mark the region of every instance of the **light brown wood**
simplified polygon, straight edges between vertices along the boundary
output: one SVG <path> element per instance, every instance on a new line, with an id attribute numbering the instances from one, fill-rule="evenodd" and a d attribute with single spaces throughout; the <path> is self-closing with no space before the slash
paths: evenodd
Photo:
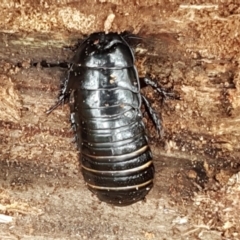
<path id="1" fill-rule="evenodd" d="M 66 183 L 72 194 L 75 188 L 71 184 L 79 179 L 83 182 L 79 189 L 85 187 L 79 171 L 78 153 L 73 142 L 73 134 L 70 128 L 68 106 L 60 107 L 48 116 L 46 112 L 56 101 L 64 69 L 52 68 L 31 67 L 31 63 L 37 63 L 43 60 L 51 63 L 68 61 L 74 53 L 62 47 L 74 44 L 85 35 L 98 31 L 130 31 L 143 37 L 143 44 L 136 48 L 136 63 L 141 76 L 149 73 L 162 87 L 172 87 L 180 96 L 181 100 L 168 100 L 162 105 L 159 96 L 149 87 L 143 90 L 156 110 L 162 117 L 164 133 L 162 137 L 158 136 L 149 118 L 144 118 L 154 154 L 154 161 L 157 173 L 155 187 L 149 198 L 155 205 L 165 207 L 157 200 L 162 196 L 167 199 L 168 194 L 176 200 L 177 204 L 184 199 L 192 197 L 196 190 L 218 188 L 218 184 L 225 184 L 233 173 L 239 171 L 240 143 L 240 74 L 239 66 L 240 52 L 239 47 L 240 17 L 238 4 L 216 3 L 218 1 L 207 1 L 210 3 L 179 4 L 172 1 L 149 0 L 139 1 L 112 0 L 86 1 L 16 1 L 12 0 L 0 2 L 0 149 L 1 185 L 9 189 L 19 183 L 19 192 L 14 195 L 16 200 L 23 189 L 30 184 L 21 180 L 30 178 L 35 192 L 37 184 L 43 184 L 48 189 L 49 182 L 53 181 L 55 187 L 64 188 L 54 177 Z M 139 206 L 134 211 L 140 212 L 143 208 L 147 213 L 149 205 Z M 35 173 L 39 177 L 46 174 L 46 180 L 34 180 Z M 139 239 L 153 239 L 148 231 L 143 238 L 138 234 Z M 17 172 L 14 164 L 21 166 L 23 176 Z M 161 231 L 156 230 L 156 239 L 160 239 Z M 26 190 L 26 199 L 28 194 L 35 196 L 30 190 Z M 173 233 L 165 238 L 174 240 Z M 72 198 L 73 202 L 80 197 L 76 195 Z M 87 191 L 80 194 L 83 199 Z M 69 236 L 63 230 L 63 236 Z M 107 239 L 113 239 L 111 233 Z M 111 212 L 107 207 L 104 212 Z M 61 220 L 65 213 L 61 212 Z M 89 200 L 83 200 L 86 205 Z M 39 229 L 38 234 L 44 234 Z M 86 234 L 90 240 L 91 235 Z M 41 201 L 47 201 L 44 197 Z M 119 235 L 121 240 L 121 230 Z"/>

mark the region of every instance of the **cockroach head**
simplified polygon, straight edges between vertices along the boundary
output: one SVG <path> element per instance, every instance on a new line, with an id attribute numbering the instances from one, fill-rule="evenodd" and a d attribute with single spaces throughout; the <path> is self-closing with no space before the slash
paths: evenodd
<path id="1" fill-rule="evenodd" d="M 113 46 L 117 44 L 122 43 L 120 36 L 117 33 L 113 33 L 113 32 L 107 34 L 103 32 L 97 32 L 99 33 L 94 33 L 90 35 L 88 41 L 88 45 L 89 43 L 94 50 L 95 47 L 96 51 L 106 51 L 110 50 Z"/>

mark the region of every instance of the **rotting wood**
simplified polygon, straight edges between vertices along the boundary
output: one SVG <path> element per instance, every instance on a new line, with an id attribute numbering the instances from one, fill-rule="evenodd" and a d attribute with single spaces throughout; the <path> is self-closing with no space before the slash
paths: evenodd
<path id="1" fill-rule="evenodd" d="M 205 234 L 218 233 L 209 239 L 222 235 L 237 240 L 239 231 L 238 208 L 231 203 L 238 203 L 239 194 L 236 190 L 230 193 L 226 182 L 233 172 L 239 171 L 240 140 L 239 131 L 240 108 L 239 35 L 239 6 L 235 3 L 217 3 L 213 0 L 207 4 L 203 3 L 189 4 L 176 1 L 147 0 L 141 1 L 110 0 L 98 1 L 64 1 L 11 1 L 1 1 L 0 42 L 0 178 L 1 182 L 0 199 L 3 207 L 10 206 L 8 214 L 13 214 L 17 221 L 11 226 L 0 226 L 7 238 L 11 232 L 13 239 L 28 235 L 32 238 L 38 236 L 65 237 L 75 239 L 77 235 L 82 239 L 99 239 L 99 234 L 108 234 L 104 239 L 119 236 L 129 238 L 135 234 L 139 239 L 154 238 L 178 239 L 187 235 L 193 238 L 199 233 L 199 238 L 206 239 Z M 140 74 L 151 73 L 163 87 L 172 87 L 181 95 L 181 101 L 169 100 L 162 106 L 153 91 L 148 88 L 144 90 L 158 113 L 162 115 L 165 134 L 163 138 L 157 137 L 151 121 L 146 117 L 146 123 L 155 156 L 156 176 L 154 189 L 147 197 L 147 203 L 140 203 L 125 209 L 118 210 L 99 203 L 86 189 L 79 170 L 78 153 L 72 141 L 73 136 L 69 125 L 69 111 L 67 106 L 60 107 L 48 117 L 44 112 L 56 101 L 63 69 L 51 68 L 31 67 L 30 63 L 45 60 L 49 62 L 59 62 L 67 60 L 73 55 L 70 51 L 63 50 L 63 46 L 74 44 L 85 34 L 102 30 L 119 31 L 130 30 L 154 41 L 153 50 L 149 44 L 143 55 L 138 54 L 137 63 Z M 182 202 L 188 204 L 193 195 L 198 208 L 196 214 L 191 215 L 194 206 L 187 205 L 182 209 L 175 207 Z M 186 226 L 175 225 L 176 220 L 180 217 L 189 221 Z M 43 217 L 38 217 L 32 205 L 43 212 Z M 197 195 L 196 190 L 208 190 Z M 219 192 L 220 184 L 224 185 L 224 189 Z M 168 201 L 170 196 L 176 201 Z M 224 200 L 217 203 L 219 197 Z M 198 232 L 204 228 L 204 234 Z"/>
<path id="2" fill-rule="evenodd" d="M 153 21 L 157 10 L 153 7 L 156 2 L 143 9 L 137 7 L 136 11 L 141 15 L 145 8 L 145 16 L 149 23 L 146 28 L 145 22 L 139 27 L 133 27 L 135 32 L 141 30 L 154 39 L 157 52 L 152 52 L 147 50 L 148 56 L 141 62 L 144 55 L 137 58 L 140 71 L 149 73 L 158 80 L 160 84 L 166 87 L 172 87 L 182 96 L 180 101 L 170 100 L 162 107 L 160 101 L 150 89 L 145 90 L 157 111 L 162 114 L 165 135 L 162 139 L 157 136 L 150 121 L 146 120 L 152 144 L 156 146 L 161 146 L 160 150 L 163 155 L 184 157 L 192 161 L 202 161 L 206 159 L 219 165 L 239 167 L 238 161 L 240 149 L 239 140 L 240 99 L 239 95 L 240 77 L 238 66 L 239 56 L 234 39 L 234 33 L 239 28 L 233 29 L 238 16 L 222 16 L 224 5 L 198 5 L 198 9 L 190 5 L 173 5 L 167 9 L 166 15 L 162 14 L 162 21 Z M 0 35 L 1 81 L 1 101 L 0 105 L 2 146 L 1 151 L 4 160 L 8 153 L 10 161 L 25 152 L 24 158 L 30 159 L 35 157 L 28 145 L 29 141 L 37 145 L 36 154 L 43 154 L 43 159 L 50 159 L 45 157 L 46 150 L 40 150 L 41 146 L 48 149 L 59 149 L 60 152 L 70 146 L 74 153 L 74 146 L 65 142 L 58 144 L 59 138 L 62 134 L 63 140 L 71 135 L 69 128 L 67 107 L 60 108 L 50 116 L 46 116 L 45 112 L 56 100 L 60 83 L 61 69 L 54 68 L 44 69 L 30 67 L 30 63 L 45 60 L 49 62 L 60 62 L 68 60 L 72 55 L 71 51 L 63 50 L 64 46 L 74 43 L 83 34 L 74 32 L 67 34 L 66 23 L 72 23 L 71 19 L 61 22 L 61 14 L 71 12 L 73 16 L 82 13 L 87 16 L 88 12 L 84 7 L 79 13 L 74 4 L 63 7 L 61 2 L 56 8 L 58 27 L 52 24 L 48 33 L 39 31 L 34 33 L 29 24 L 29 19 L 23 21 L 20 27 L 24 33 L 13 30 L 16 23 L 9 22 Z M 178 43 L 166 35 L 161 39 L 161 32 L 166 31 L 175 32 L 178 37 Z M 127 6 L 120 1 L 110 3 L 127 12 L 131 10 L 132 5 Z M 116 23 L 120 24 L 118 12 L 109 29 L 116 30 Z M 14 154 L 8 152 L 14 142 L 20 142 L 20 147 L 18 147 Z M 211 27 L 220 31 L 225 37 L 225 42 L 219 40 L 219 34 L 211 31 Z M 93 24 L 88 31 L 104 30 Z M 209 11 L 215 16 L 220 16 L 216 20 L 208 18 Z M 195 21 L 188 20 L 187 13 L 192 13 Z M 45 9 L 35 5 L 38 13 Z M 175 19 L 166 24 L 166 19 L 171 17 Z M 21 12 L 21 17 L 27 16 L 27 12 Z M 28 15 L 31 20 L 38 15 Z M 162 48 L 156 45 L 166 42 Z M 21 9 L 27 9 L 23 2 Z M 148 11 L 153 9 L 153 17 Z M 57 30 L 61 25 L 62 29 L 59 33 Z M 181 19 L 185 21 L 181 23 L 176 20 Z M 165 46 L 170 48 L 169 52 L 165 49 Z M 107 19 L 100 15 L 101 20 Z M 126 19 L 133 17 L 125 15 Z M 4 5 L 7 12 L 9 7 Z M 232 43 L 231 48 L 226 45 Z M 200 33 L 204 35 L 197 38 Z M 34 133 L 40 134 L 38 138 Z M 124 24 L 118 29 L 123 29 Z M 31 8 L 35 6 L 29 3 Z M 125 29 L 129 30 L 126 24 Z M 49 5 L 49 10 L 53 7 Z"/>

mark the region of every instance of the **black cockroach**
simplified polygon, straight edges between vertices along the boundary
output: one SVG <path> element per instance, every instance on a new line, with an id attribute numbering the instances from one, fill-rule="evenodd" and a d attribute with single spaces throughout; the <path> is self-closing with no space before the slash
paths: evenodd
<path id="1" fill-rule="evenodd" d="M 154 172 L 154 167 L 152 159 L 152 155 L 147 138 L 140 108 L 143 101 L 159 133 L 161 126 L 160 121 L 157 115 L 151 107 L 147 99 L 140 92 L 140 80 L 146 85 L 150 85 L 162 95 L 168 94 L 160 88 L 155 82 L 148 78 L 139 79 L 137 70 L 134 64 L 135 61 L 133 51 L 127 41 L 133 35 L 99 32 L 91 34 L 82 44 L 76 48 L 76 53 L 70 64 L 70 68 L 62 88 L 58 102 L 54 106 L 49 109 L 47 113 L 51 112 L 61 104 L 69 102 L 70 96 L 73 96 L 73 101 L 70 105 L 71 111 L 71 122 L 75 133 L 77 145 L 81 153 L 82 172 L 88 188 L 102 201 L 116 205 L 128 205 L 137 202 L 145 197 L 153 186 Z"/>

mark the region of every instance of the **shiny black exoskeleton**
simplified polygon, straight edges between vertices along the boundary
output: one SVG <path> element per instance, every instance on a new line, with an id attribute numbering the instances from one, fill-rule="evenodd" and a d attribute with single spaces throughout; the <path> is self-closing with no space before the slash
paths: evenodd
<path id="1" fill-rule="evenodd" d="M 50 112 L 62 103 L 68 102 L 71 94 L 73 97 L 73 102 L 71 105 L 71 122 L 75 133 L 77 144 L 81 152 L 82 172 L 88 188 L 101 200 L 116 205 L 126 205 L 134 203 L 144 198 L 153 186 L 154 170 L 151 151 L 149 147 L 144 125 L 142 119 L 142 114 L 140 109 L 142 102 L 146 105 L 158 130 L 160 130 L 160 122 L 157 116 L 150 106 L 147 100 L 140 92 L 140 82 L 136 68 L 134 65 L 134 55 L 130 46 L 126 41 L 127 37 L 123 34 L 98 32 L 92 34 L 78 47 L 60 95 L 58 103 L 47 112 Z M 148 78 L 144 78 L 142 82 L 155 88 L 159 93 L 165 94 L 157 84 Z"/>

